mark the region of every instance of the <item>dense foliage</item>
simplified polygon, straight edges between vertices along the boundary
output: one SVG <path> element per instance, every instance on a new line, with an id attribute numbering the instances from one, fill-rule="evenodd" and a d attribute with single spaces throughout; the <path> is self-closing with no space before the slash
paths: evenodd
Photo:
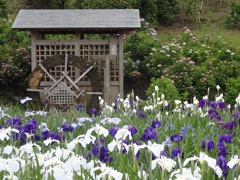
<path id="1" fill-rule="evenodd" d="M 240 22 L 240 4 L 238 3 L 232 2 L 230 8 L 231 10 L 230 17 L 227 17 L 226 21 L 228 25 L 238 25 Z"/>
<path id="2" fill-rule="evenodd" d="M 214 41 L 208 36 L 201 38 L 193 34 L 189 29 L 185 27 L 180 31 L 179 35 L 171 41 L 163 45 L 160 44 L 155 35 L 153 37 L 152 29 L 145 26 L 136 36 L 128 36 L 126 42 L 126 52 L 125 56 L 126 62 L 126 78 L 131 78 L 132 76 L 141 75 L 149 77 L 149 79 L 153 77 L 158 78 L 166 77 L 172 80 L 182 99 L 189 100 L 195 96 L 200 98 L 210 90 L 215 91 L 216 84 L 220 86 L 224 92 L 226 91 L 226 96 L 233 93 L 231 89 L 226 89 L 226 85 L 231 78 L 236 78 L 240 76 L 239 71 L 240 67 L 239 58 L 239 50 L 235 48 L 231 41 L 229 42 L 224 42 L 219 36 L 219 39 Z M 229 103 L 233 103 L 235 99 L 226 98 Z M 234 96 L 239 95 L 235 92 Z"/>
<path id="3" fill-rule="evenodd" d="M 30 39 L 25 32 L 17 32 L 11 29 L 12 23 L 12 19 L 0 19 L 0 57 L 0 91 L 5 93 L 5 97 L 10 97 L 17 92 L 17 94 L 23 94 L 26 92 L 28 77 L 31 71 L 31 67 L 30 50 L 29 51 L 30 43 Z"/>

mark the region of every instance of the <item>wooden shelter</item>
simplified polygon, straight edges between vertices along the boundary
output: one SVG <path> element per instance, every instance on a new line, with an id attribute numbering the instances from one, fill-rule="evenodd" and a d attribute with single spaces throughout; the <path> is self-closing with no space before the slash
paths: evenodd
<path id="1" fill-rule="evenodd" d="M 74 104 L 79 97 L 85 94 L 92 96 L 98 96 L 103 94 L 104 100 L 109 104 L 113 102 L 120 95 L 123 99 L 123 38 L 124 34 L 130 34 L 135 33 L 140 26 L 139 10 L 135 9 L 93 9 L 43 10 L 34 10 L 28 9 L 26 10 L 20 10 L 16 18 L 12 27 L 14 30 L 27 31 L 31 36 L 31 61 L 32 72 L 29 84 L 29 91 L 38 92 L 50 100 L 52 104 Z M 54 35 L 59 34 L 64 35 L 69 34 L 72 38 L 56 40 L 52 40 L 49 35 Z M 84 37 L 89 34 L 105 34 L 104 39 L 88 39 Z"/>

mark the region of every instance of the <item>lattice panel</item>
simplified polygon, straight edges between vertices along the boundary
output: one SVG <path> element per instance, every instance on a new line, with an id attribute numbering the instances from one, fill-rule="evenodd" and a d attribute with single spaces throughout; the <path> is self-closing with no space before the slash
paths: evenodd
<path id="1" fill-rule="evenodd" d="M 119 79 L 119 67 L 118 69 L 119 65 L 118 60 L 114 60 L 110 61 L 110 81 L 117 81 L 118 83 Z"/>
<path id="2" fill-rule="evenodd" d="M 58 54 L 69 54 L 74 55 L 75 53 L 75 45 L 64 45 L 61 43 L 62 44 L 46 45 L 36 45 L 36 58 L 37 64 L 39 63 L 47 57 L 49 57 Z M 52 70 L 50 71 L 53 76 L 57 79 L 60 77 L 61 77 L 61 73 L 64 69 L 64 66 L 57 66 Z M 70 77 L 73 79 L 75 79 L 75 67 L 71 66 L 69 66 L 70 71 L 67 71 L 70 73 Z M 52 81 L 50 78 L 45 75 L 42 81 L 48 82 Z"/>
<path id="3" fill-rule="evenodd" d="M 74 104 L 75 97 L 73 95 L 68 88 L 66 88 L 63 84 L 59 84 L 51 93 L 51 96 L 50 94 L 49 99 L 51 104 Z"/>
<path id="4" fill-rule="evenodd" d="M 96 44 L 96 43 L 92 45 L 90 43 L 92 42 L 89 42 L 89 44 L 80 44 L 80 56 L 87 59 L 91 59 L 91 56 L 104 55 L 109 55 L 109 44 Z M 110 71 L 111 78 L 110 76 L 111 81 L 117 81 L 118 83 L 119 79 L 118 60 L 113 60 L 115 61 L 111 61 L 111 67 Z M 99 73 L 102 78 L 104 76 L 104 72 L 102 68 L 101 70 L 101 64 L 98 64 L 97 62 L 93 62 L 95 63 L 95 67 L 99 67 Z M 88 81 L 87 77 L 85 77 L 81 80 L 84 81 Z M 81 71 L 80 73 L 82 73 Z"/>
<path id="5" fill-rule="evenodd" d="M 80 45 L 80 55 L 81 57 L 89 59 L 92 55 L 105 55 L 109 54 L 109 44 L 104 44 L 96 45 L 98 44 L 90 45 L 92 44 L 86 45 L 88 44 L 84 44 Z"/>
<path id="6" fill-rule="evenodd" d="M 89 57 L 93 56 L 102 55 L 108 55 L 109 53 L 109 44 L 98 44 L 100 45 L 96 44 L 93 45 L 89 44 L 80 44 L 80 56 L 89 60 L 92 59 Z M 101 69 L 100 64 L 99 65 L 96 61 L 94 65 L 96 68 L 97 66 L 99 70 L 99 74 L 102 78 L 104 75 L 103 69 Z M 81 81 L 88 81 L 88 79 L 86 75 Z M 80 74 L 82 73 L 84 72 L 80 72 Z"/>

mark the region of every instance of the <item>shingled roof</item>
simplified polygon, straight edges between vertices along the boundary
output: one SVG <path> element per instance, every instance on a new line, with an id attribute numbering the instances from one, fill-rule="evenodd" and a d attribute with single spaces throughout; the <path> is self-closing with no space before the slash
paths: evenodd
<path id="1" fill-rule="evenodd" d="M 58 9 L 50 9 L 46 10 L 40 9 L 42 10 L 36 9 L 37 10 L 29 9 L 24 10 L 20 10 L 13 24 L 12 28 L 18 30 L 34 30 L 47 31 L 51 30 L 55 31 L 60 30 L 74 31 L 78 30 L 85 31 L 101 31 L 106 30 L 110 31 L 121 30 L 135 30 L 140 28 L 140 24 L 139 9 L 67 9 L 62 10 Z"/>

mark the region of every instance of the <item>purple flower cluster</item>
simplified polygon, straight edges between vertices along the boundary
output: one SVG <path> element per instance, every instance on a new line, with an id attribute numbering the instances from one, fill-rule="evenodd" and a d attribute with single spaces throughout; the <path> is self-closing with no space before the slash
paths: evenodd
<path id="1" fill-rule="evenodd" d="M 225 103 L 220 101 L 221 102 L 217 102 L 213 101 L 209 102 L 205 99 L 201 99 L 203 100 L 199 101 L 198 106 L 199 108 L 203 108 L 205 106 L 212 108 L 208 111 L 208 113 L 210 120 L 216 119 L 220 121 L 221 120 L 221 116 L 219 114 L 217 110 L 220 109 L 220 110 L 225 109 L 227 108 L 225 107 L 227 107 Z"/>
<path id="2" fill-rule="evenodd" d="M 110 135 L 114 137 L 119 129 L 121 129 L 119 127 L 115 126 L 116 127 L 112 127 L 108 130 Z"/>
<path id="3" fill-rule="evenodd" d="M 94 108 L 93 108 L 89 110 L 89 115 L 92 116 L 97 116 L 101 114 L 101 111 Z"/>
<path id="4" fill-rule="evenodd" d="M 76 106 L 77 111 L 81 111 L 80 112 L 84 111 L 85 107 L 83 103 L 78 103 Z"/>
<path id="5" fill-rule="evenodd" d="M 225 177 L 226 178 L 228 174 L 228 169 L 229 169 L 227 165 L 228 162 L 227 161 L 225 157 L 229 154 L 228 152 L 225 144 L 229 144 L 232 143 L 232 135 L 230 134 L 221 134 L 223 135 L 219 136 L 218 146 L 217 149 L 218 153 L 217 164 L 221 169 L 223 172 L 223 177 Z"/>
<path id="6" fill-rule="evenodd" d="M 49 138 L 57 140 L 63 140 L 66 138 L 61 133 L 55 132 L 51 132 L 47 129 L 48 130 L 42 130 L 41 135 L 43 136 L 39 136 L 37 133 L 38 127 L 38 122 L 37 120 L 33 118 L 26 122 L 28 123 L 25 124 L 24 125 L 19 117 L 12 117 L 7 119 L 5 124 L 8 126 L 11 126 L 11 128 L 15 128 L 15 129 L 19 130 L 19 133 L 13 133 L 12 138 L 15 140 L 20 140 L 20 144 L 24 144 L 27 143 L 27 138 L 27 134 L 31 135 L 30 139 L 28 139 L 28 141 L 32 141 L 32 142 L 41 140 L 45 140 Z M 67 128 L 70 129 L 70 127 Z"/>
<path id="7" fill-rule="evenodd" d="M 174 148 L 171 152 L 171 158 L 174 158 L 180 156 L 182 158 L 184 158 L 184 153 L 182 148 L 181 150 L 181 148 L 177 146 L 177 147 Z"/>
<path id="8" fill-rule="evenodd" d="M 144 141 L 153 140 L 157 141 L 157 133 L 154 128 L 150 126 L 151 127 L 146 128 L 143 133 L 141 137 L 141 140 Z"/>
<path id="9" fill-rule="evenodd" d="M 162 125 L 161 121 L 157 120 L 153 120 L 151 126 L 147 127 L 142 134 L 141 139 L 143 141 L 153 140 L 157 141 L 158 140 L 157 136 L 157 132 L 156 129 L 162 126 Z"/>
<path id="10" fill-rule="evenodd" d="M 203 149 L 207 148 L 208 151 L 210 151 L 214 149 L 215 145 L 214 146 L 214 141 L 210 138 L 206 139 L 203 139 L 202 142 L 202 147 Z"/>
<path id="11" fill-rule="evenodd" d="M 210 120 L 216 119 L 220 121 L 221 120 L 221 116 L 219 114 L 216 109 L 210 109 L 208 112 L 208 113 Z"/>
<path id="12" fill-rule="evenodd" d="M 15 133 L 13 134 L 13 138 L 14 140 L 18 140 L 20 137 L 20 143 L 22 144 L 26 143 L 26 134 L 33 134 L 33 136 L 29 140 L 33 141 L 37 141 L 40 140 L 40 137 L 36 132 L 38 128 L 37 125 L 37 120 L 33 119 L 31 119 L 24 125 L 22 125 L 22 122 L 20 118 L 18 117 L 14 117 L 12 118 L 8 118 L 6 121 L 6 125 L 11 126 L 11 127 L 16 129 L 19 130 L 19 133 Z"/>
<path id="13" fill-rule="evenodd" d="M 179 135 L 179 134 L 175 134 L 171 136 L 170 139 L 172 142 L 178 142 L 182 140 L 182 136 Z"/>
<path id="14" fill-rule="evenodd" d="M 93 144 L 92 148 L 92 152 L 88 155 L 98 156 L 100 161 L 106 163 L 110 163 L 114 160 L 113 159 L 110 155 L 109 157 L 109 152 L 107 147 L 103 144 L 105 143 L 104 139 L 100 139 L 100 145 L 98 145 L 97 141 Z"/>
<path id="15" fill-rule="evenodd" d="M 228 122 L 226 122 L 222 121 L 217 123 L 221 126 L 222 126 L 222 128 L 230 131 L 231 132 L 236 128 L 237 124 L 236 120 L 235 120 Z"/>
<path id="16" fill-rule="evenodd" d="M 67 124 L 63 124 L 61 127 L 61 130 L 64 132 L 73 132 L 74 128 L 72 125 Z"/>

